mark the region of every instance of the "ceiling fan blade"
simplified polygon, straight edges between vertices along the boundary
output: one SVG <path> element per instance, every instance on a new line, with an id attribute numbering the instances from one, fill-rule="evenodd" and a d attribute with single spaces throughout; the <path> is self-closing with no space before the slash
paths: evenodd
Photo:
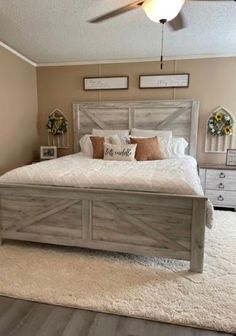
<path id="1" fill-rule="evenodd" d="M 111 18 L 115 16 L 117 16 L 125 13 L 129 11 L 137 8 L 141 6 L 144 2 L 144 0 L 142 1 L 139 0 L 127 5 L 110 12 L 107 13 L 101 16 L 95 18 L 88 21 L 90 23 L 98 23 Z"/>
<path id="2" fill-rule="evenodd" d="M 168 22 L 168 24 L 172 30 L 173 30 L 177 31 L 182 29 L 186 27 L 186 22 L 183 14 L 180 12 L 174 19 Z"/>

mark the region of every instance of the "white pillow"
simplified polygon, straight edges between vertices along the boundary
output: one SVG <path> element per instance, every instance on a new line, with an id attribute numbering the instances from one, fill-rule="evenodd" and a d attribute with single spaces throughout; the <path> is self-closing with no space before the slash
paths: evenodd
<path id="1" fill-rule="evenodd" d="M 164 158 L 166 159 L 171 157 L 172 141 L 172 136 L 157 136 L 158 141 L 160 146 L 160 149 L 162 153 Z"/>
<path id="2" fill-rule="evenodd" d="M 99 136 L 110 136 L 114 135 L 123 136 L 128 136 L 129 134 L 129 130 L 119 130 L 121 129 L 116 130 L 110 129 L 111 130 L 106 129 L 108 130 L 100 129 L 92 129 L 92 135 Z"/>
<path id="3" fill-rule="evenodd" d="M 89 134 L 85 134 L 87 135 L 82 136 L 79 142 L 81 151 L 82 153 L 90 157 L 94 156 L 93 155 L 93 148 L 92 143 L 90 139 L 90 135 Z"/>
<path id="4" fill-rule="evenodd" d="M 170 158 L 171 156 L 172 136 L 172 131 L 170 130 L 151 130 L 137 129 L 133 128 L 135 129 L 131 129 L 131 136 L 134 137 L 152 137 L 157 136 L 158 141 L 160 145 L 160 149 L 162 153 L 164 158 Z"/>
<path id="5" fill-rule="evenodd" d="M 188 146 L 188 142 L 182 137 L 174 137 L 172 138 L 171 151 L 171 157 L 181 157 L 185 155 L 185 151 Z"/>
<path id="6" fill-rule="evenodd" d="M 146 137 L 163 136 L 173 137 L 172 136 L 172 131 L 170 130 L 154 130 L 140 129 L 132 128 L 131 131 L 131 136 Z"/>
<path id="7" fill-rule="evenodd" d="M 107 143 L 104 143 L 104 160 L 126 161 L 134 161 L 135 159 L 135 155 L 137 144 L 136 144 L 116 145 Z"/>

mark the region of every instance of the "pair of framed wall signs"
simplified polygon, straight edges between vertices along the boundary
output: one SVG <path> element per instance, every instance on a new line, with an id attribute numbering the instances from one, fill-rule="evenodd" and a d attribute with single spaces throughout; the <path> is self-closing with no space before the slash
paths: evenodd
<path id="1" fill-rule="evenodd" d="M 182 74 L 176 74 L 140 75 L 139 78 L 139 88 L 142 89 L 171 88 L 185 88 L 189 87 L 189 73 L 184 73 Z M 129 76 L 109 76 L 107 77 L 87 77 L 83 78 L 83 87 L 85 91 L 94 90 L 128 90 L 129 86 Z"/>

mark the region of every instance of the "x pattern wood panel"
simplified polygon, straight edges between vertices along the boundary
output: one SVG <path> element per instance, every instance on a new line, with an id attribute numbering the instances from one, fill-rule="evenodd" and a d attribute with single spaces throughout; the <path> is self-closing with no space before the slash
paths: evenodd
<path id="1" fill-rule="evenodd" d="M 87 134 L 91 134 L 93 128 L 104 129 L 124 129 L 139 128 L 146 129 L 173 130 L 173 135 L 184 137 L 189 143 L 189 153 L 194 156 L 196 155 L 196 147 L 198 116 L 199 105 L 197 101 L 188 101 L 190 100 L 176 101 L 156 101 L 124 102 L 88 102 L 73 104 L 74 122 L 74 149 L 76 153 L 79 149 L 79 140 L 82 135 Z"/>
<path id="2" fill-rule="evenodd" d="M 190 235 L 191 219 L 190 214 L 186 214 L 186 210 L 184 210 L 182 215 L 180 211 L 176 219 L 175 214 L 164 214 L 164 209 L 157 207 L 154 210 L 153 207 L 140 207 L 122 204 L 115 204 L 111 202 L 94 202 L 93 207 L 93 236 L 95 240 L 106 240 L 124 244 L 127 240 L 135 245 L 145 245 L 154 247 L 170 249 L 174 251 L 190 251 L 189 239 Z M 178 226 L 179 230 L 175 230 Z"/>

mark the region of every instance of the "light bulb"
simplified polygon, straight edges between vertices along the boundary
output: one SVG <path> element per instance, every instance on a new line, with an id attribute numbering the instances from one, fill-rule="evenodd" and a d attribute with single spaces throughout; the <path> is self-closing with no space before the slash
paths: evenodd
<path id="1" fill-rule="evenodd" d="M 143 4 L 142 6 L 146 14 L 152 21 L 156 22 L 160 22 L 160 20 L 164 20 L 169 21 L 173 19 L 177 16 L 181 9 L 185 1 L 186 0 L 146 0 Z"/>

